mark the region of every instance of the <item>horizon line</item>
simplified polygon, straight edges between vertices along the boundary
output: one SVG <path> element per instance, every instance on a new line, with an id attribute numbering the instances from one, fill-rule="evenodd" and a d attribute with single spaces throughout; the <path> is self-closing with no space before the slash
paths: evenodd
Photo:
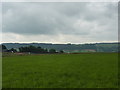
<path id="1" fill-rule="evenodd" d="M 64 43 L 57 43 L 47 42 L 1 42 L 0 44 L 9 43 L 13 43 L 24 44 L 28 44 L 29 43 L 29 44 L 33 43 L 46 44 L 89 44 L 102 43 L 120 43 L 120 41 L 109 41 L 111 42 L 106 41 L 104 42 L 92 42 L 80 43 L 70 43 L 72 42 Z"/>

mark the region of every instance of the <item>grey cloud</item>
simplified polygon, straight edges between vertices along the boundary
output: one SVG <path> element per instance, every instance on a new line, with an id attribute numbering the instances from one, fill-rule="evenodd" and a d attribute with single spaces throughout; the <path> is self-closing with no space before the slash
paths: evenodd
<path id="1" fill-rule="evenodd" d="M 101 33 L 101 37 L 102 36 L 108 40 L 108 36 L 110 40 L 111 39 L 116 35 L 117 31 L 116 26 L 117 28 L 117 3 L 82 3 L 84 2 L 76 3 L 41 3 L 43 2 L 37 3 L 25 3 L 27 2 L 21 3 L 13 3 L 5 2 L 7 3 L 3 3 L 3 33 L 14 33 L 24 35 L 57 35 L 62 34 L 67 35 L 71 35 L 76 36 L 74 35 L 80 36 L 78 35 L 82 36 L 84 35 L 89 38 L 94 38 L 101 39 L 100 35 L 98 38 L 98 32 Z M 108 35 L 109 33 L 109 37 Z"/>
<path id="2" fill-rule="evenodd" d="M 7 9 L 4 10 L 4 6 L 3 9 L 4 13 L 3 14 L 3 21 L 4 19 L 3 23 L 5 27 L 4 26 L 4 31 L 6 32 L 10 32 L 26 34 L 52 34 L 54 33 L 63 31 L 66 32 L 66 29 L 70 29 L 69 26 L 70 22 L 72 22 L 71 20 L 67 19 L 67 18 L 56 11 L 53 9 L 56 7 L 52 7 L 48 5 L 50 4 L 47 5 L 42 3 L 40 3 L 40 5 L 35 6 L 36 4 L 34 6 L 34 3 L 30 4 L 29 2 L 28 4 L 24 3 L 20 3 L 22 4 L 21 6 L 23 5 L 24 7 L 24 8 L 22 7 L 18 8 L 19 4 L 18 3 L 18 7 L 16 2 L 16 6 L 11 8 Z M 27 7 L 25 6 L 23 4 L 25 4 L 27 5 Z M 27 8 L 28 7 L 31 7 L 31 9 Z M 5 9 L 7 7 L 6 5 Z"/>

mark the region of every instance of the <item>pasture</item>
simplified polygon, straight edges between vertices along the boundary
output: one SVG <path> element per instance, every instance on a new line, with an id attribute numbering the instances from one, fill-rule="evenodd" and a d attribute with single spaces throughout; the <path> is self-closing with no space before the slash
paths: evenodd
<path id="1" fill-rule="evenodd" d="M 88 53 L 84 54 L 60 54 L 40 55 L 35 55 L 15 56 L 9 56 L 3 57 L 2 62 L 2 84 L 3 88 L 117 88 L 118 86 L 118 54 L 116 53 Z"/>

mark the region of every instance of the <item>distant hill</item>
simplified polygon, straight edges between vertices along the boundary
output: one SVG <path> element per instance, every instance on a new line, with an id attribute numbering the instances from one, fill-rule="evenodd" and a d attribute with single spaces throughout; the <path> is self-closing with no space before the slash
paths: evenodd
<path id="1" fill-rule="evenodd" d="M 43 48 L 51 49 L 51 48 L 55 49 L 59 51 L 60 50 L 64 50 L 66 52 L 118 52 L 118 43 L 101 43 L 87 44 L 58 44 L 44 43 L 1 43 L 7 47 L 7 49 L 9 49 L 13 48 L 18 49 L 18 48 L 27 46 L 32 45 L 38 47 L 39 46 Z"/>

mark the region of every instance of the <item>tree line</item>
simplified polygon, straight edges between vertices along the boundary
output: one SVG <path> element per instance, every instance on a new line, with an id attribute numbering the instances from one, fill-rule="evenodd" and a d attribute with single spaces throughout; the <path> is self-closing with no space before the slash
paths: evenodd
<path id="1" fill-rule="evenodd" d="M 18 50 L 20 51 L 15 50 L 17 49 L 12 48 L 8 50 L 5 45 L 2 45 L 2 51 L 5 52 L 19 52 L 28 53 L 26 52 L 31 53 L 64 53 L 64 51 L 63 50 L 57 51 L 54 49 L 41 48 L 40 46 L 38 47 L 32 46 L 32 45 L 24 47 L 20 47 Z"/>

